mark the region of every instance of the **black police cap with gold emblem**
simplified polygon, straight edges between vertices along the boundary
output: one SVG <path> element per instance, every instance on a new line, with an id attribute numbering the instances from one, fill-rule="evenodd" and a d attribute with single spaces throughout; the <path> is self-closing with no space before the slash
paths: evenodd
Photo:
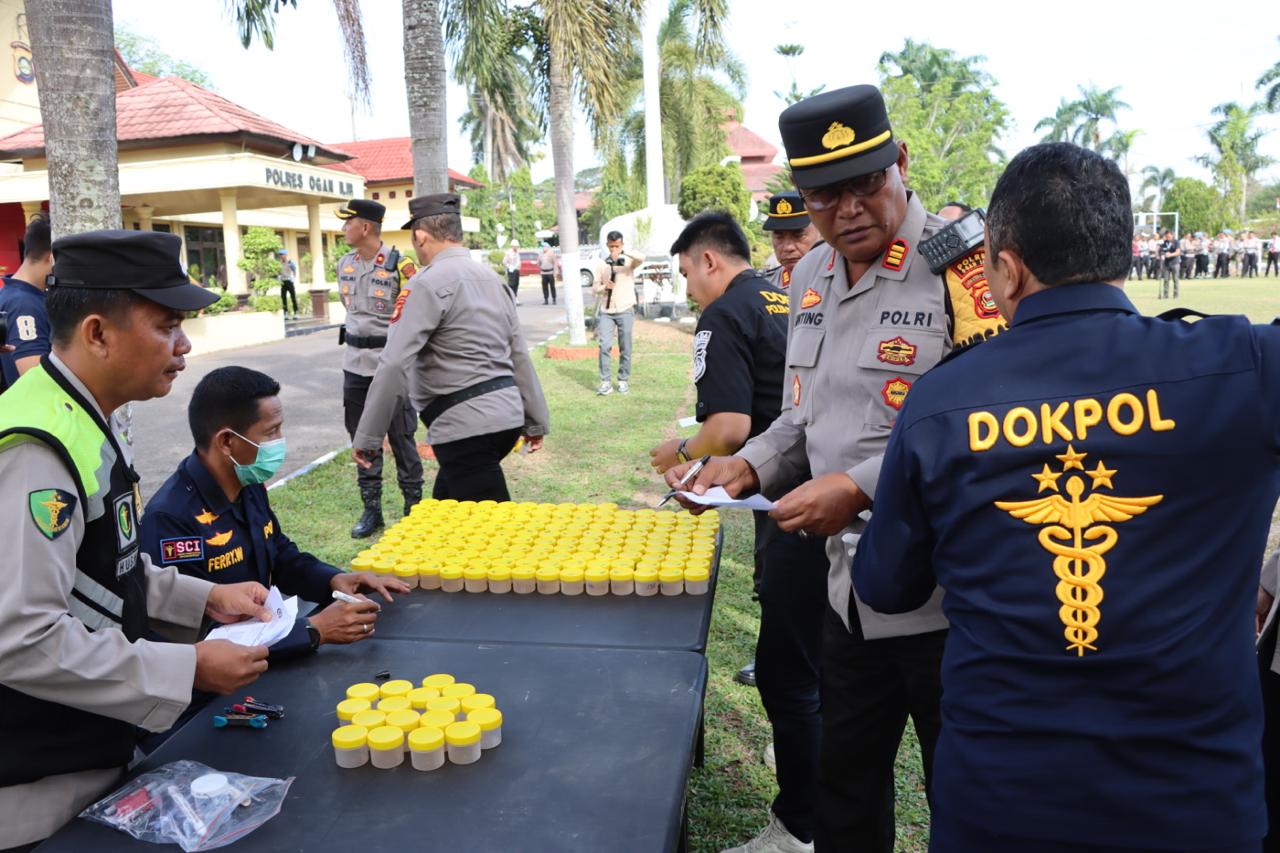
<path id="1" fill-rule="evenodd" d="M 766 220 L 763 225 L 763 229 L 767 231 L 792 230 L 802 230 L 810 225 L 810 219 L 802 196 L 797 191 L 786 191 L 772 196 L 769 201 L 769 208 Z"/>
<path id="2" fill-rule="evenodd" d="M 445 214 L 459 214 L 461 207 L 460 195 L 452 193 L 437 193 L 414 197 L 409 204 L 410 220 L 402 226 L 403 231 L 411 228 L 414 221 L 421 218 Z"/>
<path id="3" fill-rule="evenodd" d="M 375 201 L 357 198 L 352 200 L 334 213 L 339 219 L 346 220 L 354 218 L 362 218 L 377 224 L 382 224 L 386 210 L 385 206 Z"/>
<path id="4" fill-rule="evenodd" d="M 110 290 L 127 290 L 165 307 L 180 311 L 193 311 L 205 308 L 217 301 L 218 295 L 191 282 L 180 260 L 181 239 L 171 233 L 125 230 L 102 230 L 69 235 L 53 242 L 54 267 L 48 282 L 50 289 L 75 288 Z"/>
<path id="5" fill-rule="evenodd" d="M 894 139 L 882 96 L 876 86 L 860 85 L 823 93 L 789 106 L 779 117 L 779 128 L 795 186 L 804 189 L 831 184 L 885 169 L 897 160 L 899 151 Z"/>

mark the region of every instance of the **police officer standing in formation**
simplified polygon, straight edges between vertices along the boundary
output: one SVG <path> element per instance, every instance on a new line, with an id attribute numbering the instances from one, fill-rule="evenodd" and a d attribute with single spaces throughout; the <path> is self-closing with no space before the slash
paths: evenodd
<path id="1" fill-rule="evenodd" d="M 385 207 L 377 202 L 354 198 L 335 213 L 343 222 L 343 237 L 354 250 L 341 258 L 337 264 L 341 300 L 348 313 L 339 341 L 345 342 L 343 399 L 346 429 L 353 439 L 366 404 L 366 400 L 402 289 L 417 271 L 414 262 L 380 240 Z M 376 448 L 370 448 L 367 465 L 359 466 L 357 478 L 364 510 L 362 516 L 351 531 L 352 538 L 365 538 L 383 526 L 382 503 L 382 436 L 388 438 L 396 464 L 398 484 L 404 500 L 404 515 L 422 498 L 423 470 L 415 439 L 416 419 L 406 399 L 399 400 L 394 414 L 386 420 Z"/>
<path id="2" fill-rule="evenodd" d="M 5 276 L 0 294 L 0 311 L 5 313 L 6 342 L 14 348 L 12 352 L 0 352 L 0 368 L 4 372 L 0 392 L 13 385 L 21 374 L 36 366 L 42 357 L 50 353 L 49 322 L 45 304 L 47 276 L 53 271 L 50 222 L 42 216 L 37 216 L 28 224 L 24 237 L 22 263 L 12 276 Z"/>
<path id="3" fill-rule="evenodd" d="M 155 629 L 175 640 L 193 638 L 205 615 L 226 623 L 248 617 L 267 619 L 265 588 L 255 582 L 219 586 L 154 565 L 138 546 L 139 481 L 113 412 L 126 403 L 167 395 L 191 346 L 180 326 L 185 313 L 209 306 L 217 296 L 190 283 L 179 261 L 180 238 L 160 232 L 102 231 L 69 236 L 54 242 L 55 263 L 47 304 L 54 349 L 0 398 L 0 479 L 4 484 L 0 531 L 7 552 L 4 583 L 0 583 L 0 797 L 0 849 L 27 845 L 46 837 L 113 786 L 133 757 L 138 726 L 153 732 L 169 728 L 188 705 L 193 688 L 227 694 L 255 680 L 267 666 L 267 649 L 225 642 L 151 642 L 142 636 Z"/>
<path id="4" fill-rule="evenodd" d="M 790 287 L 792 271 L 801 258 L 817 244 L 822 241 L 805 208 L 803 199 L 797 191 L 787 191 L 771 196 L 766 220 L 762 227 L 770 235 L 774 256 L 778 264 L 764 272 L 764 276 L 779 288 L 786 290 Z"/>
<path id="5" fill-rule="evenodd" d="M 1280 607 L 1277 603 L 1277 592 L 1280 587 L 1280 551 L 1275 551 L 1267 561 L 1261 574 L 1256 607 L 1257 628 L 1259 632 L 1258 658 L 1262 689 L 1264 713 L 1263 759 L 1266 773 L 1265 794 L 1267 803 L 1269 831 L 1264 841 L 1264 853 L 1280 853 L 1280 649 L 1277 645 L 1277 637 L 1280 632 Z"/>
<path id="6" fill-rule="evenodd" d="M 715 457 L 695 479 L 695 492 L 720 484 L 733 495 L 759 490 L 771 495 L 788 467 L 807 464 L 814 478 L 781 496 L 771 514 L 781 529 L 825 538 L 830 575 L 822 654 L 822 751 L 815 841 L 817 850 L 892 852 L 894 839 L 894 761 L 908 715 L 914 722 L 927 780 L 939 725 L 939 667 L 946 626 L 937 597 L 905 615 L 881 614 L 850 594 L 848 558 L 840 535 L 861 532 L 860 514 L 870 507 L 889 434 L 913 383 L 950 350 L 996 333 L 1004 325 L 983 280 L 981 245 L 954 258 L 945 252 L 937 273 L 920 254 L 921 244 L 948 223 L 928 213 L 906 186 L 909 160 L 906 144 L 895 140 L 880 92 L 873 86 L 857 86 L 820 94 L 784 110 L 778 122 L 795 184 L 804 196 L 809 215 L 830 247 L 809 253 L 794 269 L 790 296 L 792 314 L 787 367 L 790 405 L 768 430 L 731 457 Z M 673 484 L 689 467 L 680 465 L 666 473 Z"/>
<path id="7" fill-rule="evenodd" d="M 550 427 L 548 410 L 517 316 L 513 294 L 492 270 L 473 261 L 461 241 L 460 197 L 455 194 L 445 193 L 413 197 L 409 206 L 412 219 L 405 224 L 423 269 L 402 290 L 390 320 L 395 330 L 382 353 L 353 442 L 353 456 L 363 469 L 370 465 L 389 421 L 398 416 L 405 391 L 428 429 L 428 436 L 440 468 L 431 494 L 437 499 L 509 501 L 510 497 L 500 463 L 523 435 L 528 451 L 539 450 Z"/>
<path id="8" fill-rule="evenodd" d="M 1007 333 L 932 370 L 912 392 L 885 454 L 872 520 L 857 546 L 851 574 L 863 601 L 886 612 L 914 611 L 943 591 L 950 626 L 943 671 L 943 722 L 934 769 L 931 850 L 941 853 L 1114 853 L 1161 850 L 1257 853 L 1267 826 L 1261 759 L 1263 719 L 1254 651 L 1258 569 L 1280 487 L 1280 326 L 1252 326 L 1245 317 L 1206 318 L 1194 323 L 1140 316 L 1121 289 L 1130 264 L 1131 205 L 1128 180 L 1111 160 L 1068 143 L 1034 145 L 1015 157 L 997 183 L 988 213 L 987 272 L 992 294 L 1012 325 Z"/>

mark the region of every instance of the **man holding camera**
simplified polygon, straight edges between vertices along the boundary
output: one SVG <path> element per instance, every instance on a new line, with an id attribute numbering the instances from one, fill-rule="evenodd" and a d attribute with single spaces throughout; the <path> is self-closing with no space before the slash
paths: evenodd
<path id="1" fill-rule="evenodd" d="M 613 393 L 612 378 L 612 348 L 616 331 L 619 349 L 618 393 L 628 394 L 632 354 L 632 333 L 634 321 L 635 294 L 634 271 L 643 260 L 642 256 L 624 250 L 622 233 L 613 230 L 606 237 L 608 255 L 597 268 L 593 291 L 600 298 L 597 319 L 597 337 L 599 344 L 599 368 L 600 384 L 596 394 L 603 396 Z"/>

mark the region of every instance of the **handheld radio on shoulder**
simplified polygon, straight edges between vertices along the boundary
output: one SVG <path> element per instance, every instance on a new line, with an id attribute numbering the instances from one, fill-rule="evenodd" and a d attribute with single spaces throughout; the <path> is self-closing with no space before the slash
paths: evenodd
<path id="1" fill-rule="evenodd" d="M 919 247 L 920 254 L 925 258 L 932 274 L 939 274 L 951 264 L 965 256 L 974 248 L 983 244 L 984 236 L 985 212 L 981 209 L 973 209 L 959 219 L 952 222 L 932 237 L 922 242 Z"/>

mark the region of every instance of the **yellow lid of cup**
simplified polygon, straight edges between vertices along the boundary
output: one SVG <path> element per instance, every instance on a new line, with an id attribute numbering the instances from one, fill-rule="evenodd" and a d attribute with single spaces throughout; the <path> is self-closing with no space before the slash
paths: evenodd
<path id="1" fill-rule="evenodd" d="M 659 571 L 659 580 L 663 583 L 669 583 L 683 580 L 684 574 L 682 570 L 677 568 L 665 568 Z"/>
<path id="2" fill-rule="evenodd" d="M 354 715 L 351 720 L 351 724 L 370 729 L 385 725 L 386 712 L 374 709 L 359 712 Z"/>
<path id="3" fill-rule="evenodd" d="M 467 714 L 467 721 L 476 724 L 483 731 L 491 731 L 498 728 L 502 725 L 502 713 L 498 709 L 491 707 L 473 710 Z"/>
<path id="4" fill-rule="evenodd" d="M 701 582 L 708 581 L 710 576 L 709 570 L 704 567 L 697 567 L 693 568 L 687 568 L 684 572 L 684 579 L 689 582 Z"/>
<path id="5" fill-rule="evenodd" d="M 437 673 L 425 677 L 422 681 L 422 686 L 432 688 L 439 690 L 446 686 L 454 683 L 456 679 L 453 675 L 444 673 Z"/>
<path id="6" fill-rule="evenodd" d="M 441 728 L 434 726 L 422 726 L 408 733 L 408 745 L 410 750 L 418 752 L 434 751 L 443 747 L 445 743 L 445 735 Z"/>
<path id="7" fill-rule="evenodd" d="M 376 699 L 381 695 L 379 685 L 365 682 L 351 685 L 347 688 L 346 695 L 348 699 L 365 699 L 371 702 Z"/>
<path id="8" fill-rule="evenodd" d="M 449 713 L 456 717 L 460 709 L 460 700 L 456 697 L 450 697 L 442 696 L 428 701 L 427 706 L 427 711 L 441 711 Z"/>
<path id="9" fill-rule="evenodd" d="M 446 711 L 434 710 L 427 710 L 420 715 L 419 724 L 420 728 L 434 727 L 442 730 L 456 720 L 456 713 L 451 713 Z"/>
<path id="10" fill-rule="evenodd" d="M 465 697 L 473 695 L 477 692 L 473 684 L 458 682 L 441 689 L 441 697 L 455 698 L 460 700 Z"/>
<path id="11" fill-rule="evenodd" d="M 408 732 L 418 727 L 420 715 L 417 711 L 411 710 L 398 710 L 387 713 L 385 725 L 397 727 Z"/>
<path id="12" fill-rule="evenodd" d="M 484 693 L 476 693 L 461 698 L 461 710 L 465 713 L 469 713 L 476 710 L 495 707 L 496 703 L 495 697 L 490 694 Z"/>
<path id="13" fill-rule="evenodd" d="M 456 746 L 464 746 L 478 743 L 481 736 L 481 730 L 479 725 L 470 721 L 460 721 L 451 724 L 444 730 L 445 738 L 449 745 Z"/>
<path id="14" fill-rule="evenodd" d="M 405 679 L 394 679 L 383 683 L 380 688 L 380 696 L 383 698 L 405 696 L 414 688 L 414 684 L 410 681 Z"/>
<path id="15" fill-rule="evenodd" d="M 466 568 L 463 572 L 463 577 L 467 580 L 486 580 L 487 576 L 487 567 L 473 565 Z"/>
<path id="16" fill-rule="evenodd" d="M 396 562 L 386 556 L 380 556 L 374 560 L 370 570 L 376 574 L 390 574 L 394 573 Z"/>
<path id="17" fill-rule="evenodd" d="M 411 708 L 411 701 L 406 694 L 405 696 L 395 696 L 386 698 L 379 701 L 377 709 L 389 714 L 396 711 L 407 710 Z"/>
<path id="18" fill-rule="evenodd" d="M 489 569 L 487 573 L 487 577 L 489 581 L 498 581 L 503 582 L 511 580 L 512 576 L 512 572 L 510 568 L 506 566 L 496 566 Z"/>
<path id="19" fill-rule="evenodd" d="M 355 749 L 366 746 L 369 730 L 363 726 L 353 725 L 346 725 L 333 730 L 331 737 L 333 746 L 342 749 Z"/>
<path id="20" fill-rule="evenodd" d="M 378 751 L 387 751 L 400 749 L 404 746 L 405 733 L 402 728 L 388 725 L 384 725 L 370 730 L 367 735 L 367 742 L 370 749 Z"/>
<path id="21" fill-rule="evenodd" d="M 346 721 L 350 721 L 355 714 L 360 712 L 369 710 L 372 706 L 368 699 L 345 699 L 337 704 L 336 709 L 337 715 L 340 720 Z"/>
<path id="22" fill-rule="evenodd" d="M 544 566 L 536 570 L 536 579 L 541 582 L 548 581 L 559 581 L 560 573 L 557 568 L 550 566 Z"/>
<path id="23" fill-rule="evenodd" d="M 582 569 L 574 567 L 570 567 L 560 570 L 559 577 L 562 582 L 571 583 L 580 583 L 584 581 L 585 573 Z"/>
<path id="24" fill-rule="evenodd" d="M 645 567 L 635 569 L 633 576 L 636 583 L 652 583 L 658 581 L 659 575 L 659 570 L 651 567 Z"/>
<path id="25" fill-rule="evenodd" d="M 460 579 L 463 577 L 463 570 L 454 565 L 442 568 L 441 568 L 439 572 L 440 579 L 447 579 L 451 580 Z"/>
<path id="26" fill-rule="evenodd" d="M 596 583 L 608 581 L 609 577 L 609 572 L 606 568 L 595 567 L 587 570 L 584 575 L 586 581 L 592 583 Z"/>
<path id="27" fill-rule="evenodd" d="M 426 708 L 426 704 L 430 699 L 437 698 L 440 694 L 436 688 L 418 687 L 410 691 L 407 696 L 410 702 L 410 707 L 420 711 Z"/>
<path id="28" fill-rule="evenodd" d="M 397 578 L 406 578 L 417 577 L 418 573 L 418 568 L 416 564 L 410 563 L 398 563 L 394 572 Z"/>
<path id="29" fill-rule="evenodd" d="M 632 568 L 624 566 L 619 566 L 614 568 L 609 572 L 609 576 L 612 581 L 629 581 L 633 579 L 634 573 Z"/>
<path id="30" fill-rule="evenodd" d="M 361 572 L 372 571 L 374 562 L 372 557 L 363 554 L 352 558 L 350 564 L 352 572 Z"/>
<path id="31" fill-rule="evenodd" d="M 418 573 L 420 577 L 431 576 L 439 576 L 440 570 L 437 564 L 430 562 L 423 562 L 419 564 Z"/>

